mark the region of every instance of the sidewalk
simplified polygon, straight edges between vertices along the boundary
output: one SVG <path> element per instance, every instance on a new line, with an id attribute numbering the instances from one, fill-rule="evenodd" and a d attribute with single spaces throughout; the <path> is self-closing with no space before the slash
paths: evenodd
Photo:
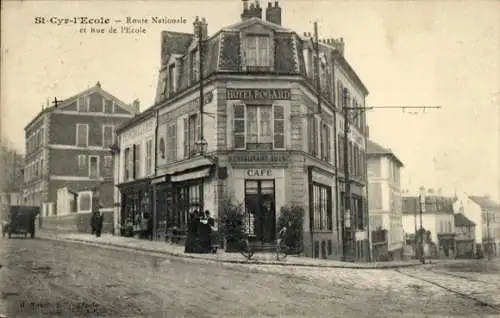
<path id="1" fill-rule="evenodd" d="M 332 260 L 315 259 L 295 256 L 288 256 L 284 261 L 276 261 L 274 257 L 269 253 L 258 253 L 252 257 L 252 260 L 248 261 L 239 253 L 227 253 L 223 251 L 219 251 L 215 254 L 198 254 L 184 253 L 184 246 L 172 244 L 164 242 L 143 240 L 141 239 L 104 234 L 99 238 L 89 234 L 79 233 L 58 233 L 42 230 L 37 231 L 37 237 L 44 239 L 58 240 L 111 246 L 147 252 L 158 253 L 178 257 L 205 260 L 217 262 L 245 264 L 279 265 L 286 266 L 293 266 L 335 268 L 372 269 L 383 269 L 400 268 L 421 265 L 419 261 L 415 260 L 403 261 L 379 262 L 362 263 L 344 262 Z"/>

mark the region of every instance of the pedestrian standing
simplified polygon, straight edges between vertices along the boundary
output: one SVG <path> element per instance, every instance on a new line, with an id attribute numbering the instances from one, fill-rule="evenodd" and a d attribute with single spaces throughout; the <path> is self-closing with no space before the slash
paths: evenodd
<path id="1" fill-rule="evenodd" d="M 100 237 L 102 232 L 103 222 L 103 216 L 102 212 L 98 211 L 97 214 L 97 220 L 96 233 L 96 237 Z"/>

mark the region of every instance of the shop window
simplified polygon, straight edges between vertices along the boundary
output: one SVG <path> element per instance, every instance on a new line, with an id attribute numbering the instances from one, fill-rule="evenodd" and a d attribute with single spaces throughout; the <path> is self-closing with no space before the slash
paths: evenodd
<path id="1" fill-rule="evenodd" d="M 171 210 L 173 215 L 168 216 L 169 221 L 167 222 L 170 226 L 174 225 L 181 228 L 185 228 L 187 225 L 187 221 L 189 213 L 195 210 L 199 210 L 203 208 L 202 183 L 196 184 L 187 184 L 175 187 L 174 189 L 175 193 L 175 208 Z"/>
<path id="2" fill-rule="evenodd" d="M 245 65 L 249 71 L 255 70 L 256 71 L 269 69 L 271 65 L 270 44 L 270 40 L 269 36 L 263 35 L 248 35 L 245 39 Z"/>
<path id="3" fill-rule="evenodd" d="M 331 187 L 315 183 L 313 185 L 313 230 L 332 230 L 332 206 Z"/>
<path id="4" fill-rule="evenodd" d="M 331 255 L 332 253 L 332 240 L 328 240 L 327 242 L 328 246 L 328 255 Z"/>

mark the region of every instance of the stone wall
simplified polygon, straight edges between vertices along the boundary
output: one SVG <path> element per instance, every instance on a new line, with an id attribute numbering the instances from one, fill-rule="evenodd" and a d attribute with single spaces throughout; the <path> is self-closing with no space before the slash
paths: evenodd
<path id="1" fill-rule="evenodd" d="M 43 217 L 41 224 L 41 228 L 46 230 L 66 232 L 85 233 L 91 233 L 91 228 L 90 223 L 91 213 L 74 213 L 74 214 L 58 216 Z M 103 216 L 104 216 L 102 233 L 113 233 L 113 212 L 109 211 L 110 212 L 103 212 Z"/>

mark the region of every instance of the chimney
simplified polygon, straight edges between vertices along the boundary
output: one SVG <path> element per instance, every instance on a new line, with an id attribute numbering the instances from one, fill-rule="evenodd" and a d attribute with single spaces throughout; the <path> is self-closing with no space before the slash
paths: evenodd
<path id="1" fill-rule="evenodd" d="M 268 6 L 266 10 L 266 21 L 279 25 L 281 25 L 281 8 L 279 5 L 278 1 L 274 1 L 274 7 L 273 7 L 271 2 L 268 3 Z"/>
<path id="2" fill-rule="evenodd" d="M 193 23 L 193 33 L 196 39 L 197 38 L 200 36 L 200 29 L 201 31 L 201 35 L 203 39 L 206 39 L 208 36 L 208 25 L 204 16 L 200 21 L 198 16 L 196 16 L 195 20 Z"/>
<path id="3" fill-rule="evenodd" d="M 253 16 L 254 17 L 261 19 L 262 19 L 262 8 L 261 8 L 258 0 L 256 0 L 255 3 L 255 8 Z"/>
<path id="4" fill-rule="evenodd" d="M 98 81 L 97 80 L 96 86 L 100 88 L 101 86 L 100 82 Z"/>
<path id="5" fill-rule="evenodd" d="M 137 110 L 139 113 L 140 109 L 140 103 L 139 99 L 135 99 L 132 104 L 133 108 Z"/>

